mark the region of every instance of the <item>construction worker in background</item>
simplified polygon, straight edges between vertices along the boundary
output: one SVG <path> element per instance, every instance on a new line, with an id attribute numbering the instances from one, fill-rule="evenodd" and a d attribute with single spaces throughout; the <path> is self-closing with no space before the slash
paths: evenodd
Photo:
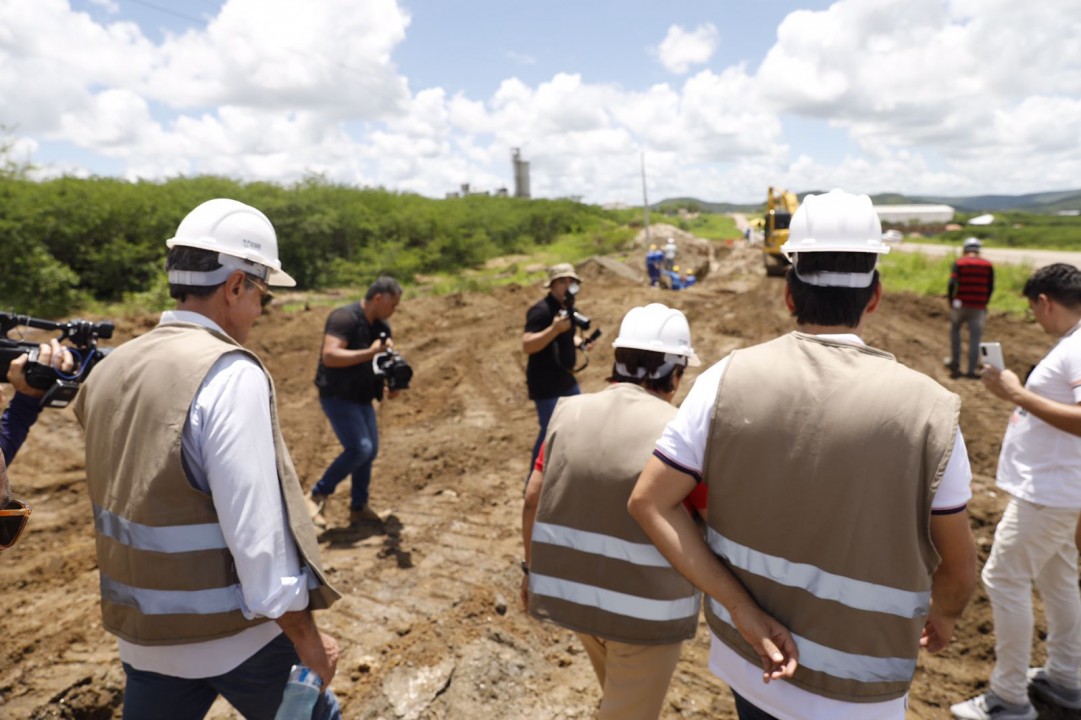
<path id="1" fill-rule="evenodd" d="M 666 241 L 663 252 L 664 256 L 664 268 L 671 271 L 674 268 L 677 255 L 677 246 L 674 238 L 669 237 Z"/>
<path id="2" fill-rule="evenodd" d="M 268 286 L 293 286 L 296 282 L 280 268 L 275 230 L 263 212 L 234 200 L 214 199 L 197 206 L 179 224 L 166 258 L 170 294 L 178 303 L 153 330 L 114 349 L 96 367 L 76 398 L 75 413 L 86 434 L 86 474 L 94 518 L 104 628 L 119 637 L 119 651 L 126 677 L 124 717 L 130 720 L 195 720 L 204 717 L 220 693 L 246 718 L 272 719 L 278 709 L 293 664 L 304 664 L 320 676 L 326 689 L 335 673 L 339 650 L 336 641 L 318 630 L 311 612 L 339 599 L 321 569 L 317 540 L 305 507 L 305 498 L 280 429 L 273 382 L 258 358 L 241 345 L 272 296 Z M 340 718 L 337 701 L 328 689 L 317 700 L 315 718 Z"/>
<path id="3" fill-rule="evenodd" d="M 984 365 L 983 383 L 994 395 L 1015 405 L 1002 442 L 995 484 L 1011 496 L 997 528 L 991 554 L 981 574 L 993 609 L 996 661 L 987 692 L 951 708 L 954 717 L 964 720 L 1034 720 L 1039 714 L 1029 700 L 1029 692 L 1058 707 L 1081 711 L 1081 604 L 1075 538 L 1081 501 L 1081 335 L 1081 270 L 1061 262 L 1036 270 L 1022 289 L 1038 324 L 1059 341 L 1030 373 L 1024 385 L 1014 372 Z M 1047 660 L 1044 668 L 1030 668 L 1033 629 L 1032 590 L 1034 582 L 1040 593 L 1047 621 Z"/>
<path id="4" fill-rule="evenodd" d="M 835 191 L 806 197 L 791 221 L 791 234 L 781 251 L 794 257 L 785 286 L 785 303 L 796 319 L 797 332 L 733 353 L 698 377 L 674 419 L 668 424 L 630 499 L 629 509 L 670 563 L 708 596 L 705 610 L 712 637 L 710 668 L 731 687 L 741 719 L 902 720 L 920 646 L 936 653 L 946 647 L 975 584 L 976 552 L 966 511 L 971 473 L 958 425 L 960 398 L 859 339 L 868 316 L 877 309 L 882 293 L 875 261 L 890 248 L 881 241 L 881 225 L 868 196 Z M 708 541 L 704 541 L 680 503 L 699 482 L 708 493 Z"/>
<path id="5" fill-rule="evenodd" d="M 575 631 L 590 659 L 604 692 L 597 718 L 617 720 L 657 719 L 684 640 L 694 636 L 701 602 L 697 591 L 663 559 L 625 509 L 638 475 L 662 429 L 676 412 L 671 402 L 687 365 L 700 364 L 691 346 L 690 328 L 682 312 L 657 303 L 629 310 L 613 343 L 615 354 L 610 386 L 603 391 L 560 400 L 550 423 L 544 446 L 527 485 L 523 513 L 523 599 L 531 615 Z"/>
<path id="6" fill-rule="evenodd" d="M 967 371 L 965 377 L 978 379 L 979 347 L 986 316 L 986 309 L 994 288 L 994 271 L 991 262 L 980 256 L 981 241 L 971 236 L 963 242 L 963 254 L 952 266 L 948 288 L 948 297 L 950 304 L 950 331 L 951 355 L 947 364 L 952 379 L 960 377 L 961 336 L 961 326 L 967 324 L 969 339 Z"/>
<path id="7" fill-rule="evenodd" d="M 659 250 L 656 244 L 651 244 L 646 255 L 646 267 L 651 286 L 656 287 L 660 284 L 661 270 L 664 260 L 664 256 L 663 251 Z"/>
<path id="8" fill-rule="evenodd" d="M 548 268 L 548 277 L 544 284 L 549 293 L 528 310 L 522 340 L 522 347 L 527 356 L 526 379 L 529 397 L 535 404 L 538 417 L 539 431 L 533 447 L 529 468 L 533 466 L 546 433 L 549 420 L 559 398 L 580 394 L 580 389 L 575 377 L 576 353 L 580 343 L 571 315 L 582 281 L 570 263 L 559 263 Z"/>

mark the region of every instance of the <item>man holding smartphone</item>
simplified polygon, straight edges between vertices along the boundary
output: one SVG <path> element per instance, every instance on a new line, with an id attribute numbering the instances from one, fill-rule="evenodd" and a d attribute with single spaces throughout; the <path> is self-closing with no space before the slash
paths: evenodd
<path id="1" fill-rule="evenodd" d="M 1061 262 L 1036 270 L 1022 290 L 1039 325 L 1059 341 L 1033 369 L 1023 386 L 1015 372 L 984 365 L 983 382 L 993 394 L 1016 405 L 1002 443 L 996 484 L 1011 497 L 996 531 L 993 548 L 981 575 L 993 608 L 996 642 L 996 660 L 988 692 L 950 708 L 954 716 L 961 719 L 1006 718 L 1036 720 L 1038 713 L 1029 700 L 1029 692 L 1061 708 L 1081 710 L 1081 593 L 1078 586 L 1077 526 L 1081 501 L 1081 331 L 1081 270 Z M 1033 627 L 1032 588 L 1034 582 L 1043 600 L 1048 628 L 1046 666 L 1030 669 Z"/>
<path id="2" fill-rule="evenodd" d="M 979 377 L 977 370 L 979 365 L 978 350 L 986 316 L 986 309 L 994 287 L 994 271 L 991 262 L 979 255 L 982 245 L 979 239 L 971 236 L 963 242 L 963 255 L 953 265 L 949 279 L 948 294 L 950 305 L 950 327 L 951 355 L 948 364 L 952 379 L 960 377 L 961 327 L 967 324 L 969 333 L 969 347 L 966 377 L 975 379 Z"/>

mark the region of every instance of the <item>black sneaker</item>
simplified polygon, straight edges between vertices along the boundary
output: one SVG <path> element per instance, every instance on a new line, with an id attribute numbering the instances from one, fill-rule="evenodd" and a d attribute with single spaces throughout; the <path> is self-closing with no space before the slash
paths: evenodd
<path id="1" fill-rule="evenodd" d="M 1051 681 L 1044 668 L 1030 668 L 1027 674 L 1029 690 L 1037 697 L 1045 701 L 1063 708 L 1072 709 L 1081 709 L 1081 689 L 1069 689 Z"/>

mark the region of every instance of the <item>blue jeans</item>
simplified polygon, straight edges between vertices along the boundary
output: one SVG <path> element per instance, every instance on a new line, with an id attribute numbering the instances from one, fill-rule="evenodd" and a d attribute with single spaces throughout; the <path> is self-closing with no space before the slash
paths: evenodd
<path id="1" fill-rule="evenodd" d="M 735 701 L 738 716 L 740 720 L 777 720 L 773 716 L 763 711 L 751 703 L 734 691 L 732 691 Z"/>
<path id="2" fill-rule="evenodd" d="M 196 679 L 179 678 L 136 669 L 124 662 L 123 667 L 127 677 L 124 699 L 123 720 L 202 720 L 219 694 L 248 720 L 272 720 L 278 709 L 291 668 L 299 659 L 291 642 L 283 633 L 232 671 L 215 677 Z M 341 712 L 335 695 L 329 690 L 320 696 L 313 714 L 313 720 L 341 720 Z"/>
<path id="3" fill-rule="evenodd" d="M 539 432 L 534 445 L 528 471 L 527 478 L 531 474 L 542 444 L 545 438 L 549 422 L 560 397 L 579 395 L 581 391 L 576 383 L 561 396 L 549 398 L 537 399 L 535 401 L 539 425 Z"/>
<path id="4" fill-rule="evenodd" d="M 312 489 L 313 493 L 331 495 L 339 483 L 348 475 L 352 474 L 351 509 L 360 510 L 368 503 L 372 464 L 378 452 L 378 432 L 375 411 L 371 403 L 360 403 L 333 397 L 320 397 L 320 404 L 334 431 L 344 449 L 325 471 L 322 477 Z"/>

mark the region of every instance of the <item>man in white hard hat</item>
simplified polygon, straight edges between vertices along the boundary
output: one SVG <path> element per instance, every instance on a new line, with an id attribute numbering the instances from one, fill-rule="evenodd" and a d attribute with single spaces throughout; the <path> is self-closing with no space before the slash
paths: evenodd
<path id="1" fill-rule="evenodd" d="M 982 245 L 979 239 L 971 237 L 964 240 L 962 257 L 955 261 L 951 269 L 948 287 L 948 297 L 950 304 L 950 330 L 951 354 L 948 366 L 952 378 L 960 377 L 961 327 L 967 324 L 969 337 L 968 360 L 966 377 L 975 379 L 979 377 L 977 370 L 979 366 L 979 347 L 986 316 L 986 308 L 994 289 L 994 271 L 991 262 L 980 255 Z"/>
<path id="2" fill-rule="evenodd" d="M 700 364 L 691 346 L 690 328 L 682 312 L 657 303 L 629 310 L 614 343 L 615 355 L 610 387 L 600 392 L 561 399 L 555 409 L 541 454 L 527 485 L 523 513 L 523 600 L 531 614 L 577 632 L 602 686 L 602 700 L 596 717 L 607 720 L 657 719 L 684 640 L 694 636 L 701 602 L 697 591 L 663 559 L 625 509 L 636 479 L 663 427 L 676 412 L 671 402 L 687 365 Z"/>
<path id="3" fill-rule="evenodd" d="M 1022 382 L 1013 371 L 985 365 L 983 383 L 996 396 L 1015 405 L 1003 438 L 995 483 L 1010 499 L 997 527 L 991 553 L 981 575 L 994 613 L 995 661 L 987 692 L 951 707 L 952 716 L 965 720 L 1035 720 L 1039 714 L 1029 699 L 1030 693 L 1077 716 L 1081 710 L 1081 593 L 1078 586 L 1077 522 L 1081 503 L 1081 334 L 1081 271 L 1072 265 L 1057 263 L 1036 270 L 1022 289 L 1037 323 L 1058 341 Z M 1045 667 L 1030 668 L 1033 642 L 1032 586 L 1038 587 L 1047 623 Z"/>
<path id="4" fill-rule="evenodd" d="M 734 352 L 700 376 L 663 434 L 632 495 L 628 508 L 666 558 L 708 596 L 704 609 L 712 634 L 710 668 L 731 687 L 741 719 L 904 720 L 906 696 L 921 645 L 934 653 L 945 648 L 974 587 L 976 555 L 966 510 L 971 472 L 958 426 L 959 398 L 861 340 L 860 333 L 882 294 L 875 261 L 888 250 L 869 197 L 837 191 L 806 198 L 792 218 L 790 238 L 781 251 L 794 256 L 785 287 L 785 303 L 796 319 L 796 332 Z M 680 502 L 698 484 L 707 486 L 708 540 L 689 522 Z"/>
<path id="5" fill-rule="evenodd" d="M 339 596 L 326 580 L 301 487 L 282 436 L 271 378 L 257 357 L 242 346 L 271 296 L 269 286 L 293 286 L 295 281 L 281 269 L 275 230 L 263 212 L 234 200 L 214 199 L 199 205 L 181 221 L 166 257 L 170 293 L 178 303 L 153 330 L 116 348 L 99 363 L 77 397 L 75 413 L 86 434 L 87 483 L 93 508 L 104 627 L 119 638 L 120 655 L 127 678 L 124 718 L 202 719 L 220 694 L 247 718 L 273 719 L 293 664 L 302 664 L 317 672 L 326 688 L 335 672 L 339 646 L 334 639 L 318 631 L 311 610 L 329 607 Z M 319 697 L 315 718 L 340 718 L 337 701 L 328 690 Z"/>

